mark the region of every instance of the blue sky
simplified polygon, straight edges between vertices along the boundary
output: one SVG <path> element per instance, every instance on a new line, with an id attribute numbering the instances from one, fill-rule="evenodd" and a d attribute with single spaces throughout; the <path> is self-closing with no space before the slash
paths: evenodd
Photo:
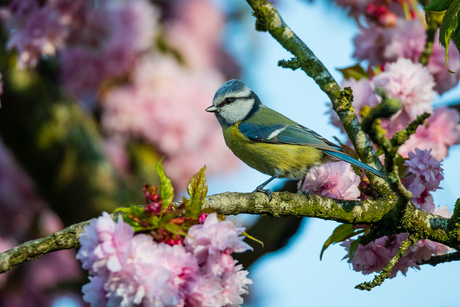
<path id="1" fill-rule="evenodd" d="M 355 291 L 354 286 L 359 283 L 372 280 L 373 275 L 366 276 L 352 270 L 346 261 L 341 261 L 346 252 L 339 246 L 332 246 L 326 251 L 322 261 L 319 260 L 319 253 L 324 242 L 338 223 L 316 219 L 309 219 L 285 249 L 262 258 L 250 268 L 250 277 L 255 281 L 251 288 L 254 302 L 247 302 L 246 306 L 398 306 L 409 305 L 449 307 L 458 305 L 456 274 L 460 268 L 460 263 L 443 264 L 436 267 L 423 266 L 419 272 L 410 268 L 406 277 L 399 275 L 369 292 Z M 246 28 L 233 35 L 228 46 L 238 54 L 244 70 L 244 79 L 267 105 L 332 140 L 332 136 L 339 136 L 339 130 L 328 124 L 330 118 L 325 114 L 327 97 L 312 80 L 301 71 L 293 71 L 277 67 L 277 61 L 292 57 L 268 33 L 256 32 L 251 28 Z M 306 1 L 278 1 L 277 7 L 285 21 L 300 38 L 304 40 L 331 72 L 339 83 L 343 79 L 335 69 L 355 64 L 351 57 L 353 52 L 352 39 L 358 30 L 357 24 L 347 18 L 345 13 L 325 1 L 315 1 L 312 5 Z M 209 179 L 209 194 L 228 191 L 249 192 L 269 177 L 243 165 L 238 172 Z M 460 169 L 459 161 L 460 150 L 458 146 L 451 149 L 449 157 L 443 162 L 445 179 L 440 185 L 445 188 L 434 193 L 435 204 L 448 206 L 451 211 L 456 198 L 460 197 L 456 177 Z M 458 87 L 435 102 L 442 103 L 460 96 Z M 256 51 L 248 52 L 244 42 L 249 36 Z"/>

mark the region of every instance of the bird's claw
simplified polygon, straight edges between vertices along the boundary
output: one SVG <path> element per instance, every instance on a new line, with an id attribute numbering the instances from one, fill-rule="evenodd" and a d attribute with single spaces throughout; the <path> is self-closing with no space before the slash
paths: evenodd
<path id="1" fill-rule="evenodd" d="M 257 187 L 254 191 L 254 192 L 258 192 L 263 193 L 267 195 L 269 199 L 269 203 L 271 201 L 273 197 L 271 189 L 264 189 L 262 188 L 264 187 L 261 186 Z"/>
<path id="2" fill-rule="evenodd" d="M 307 190 L 302 190 L 302 191 L 300 190 L 296 193 L 301 194 L 305 195 L 308 199 L 310 196 L 310 192 Z"/>

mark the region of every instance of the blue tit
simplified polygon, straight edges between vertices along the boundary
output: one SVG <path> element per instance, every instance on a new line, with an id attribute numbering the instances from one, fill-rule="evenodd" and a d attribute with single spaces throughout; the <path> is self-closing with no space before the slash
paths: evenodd
<path id="1" fill-rule="evenodd" d="M 342 152 L 339 146 L 327 140 L 315 132 L 297 123 L 262 104 L 259 98 L 243 81 L 234 79 L 223 84 L 216 93 L 213 100 L 213 105 L 207 108 L 206 112 L 213 112 L 221 126 L 226 144 L 238 158 L 254 169 L 272 177 L 258 186 L 254 192 L 263 192 L 271 198 L 271 190 L 263 189 L 268 183 L 277 178 L 304 179 L 309 169 L 313 166 L 332 161 L 342 160 L 385 179 L 386 175 Z"/>

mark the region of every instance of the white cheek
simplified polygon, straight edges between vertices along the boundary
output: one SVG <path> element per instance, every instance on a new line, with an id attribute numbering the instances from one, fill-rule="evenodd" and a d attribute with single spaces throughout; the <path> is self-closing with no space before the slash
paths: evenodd
<path id="1" fill-rule="evenodd" d="M 221 116 L 226 119 L 226 121 L 230 123 L 234 123 L 243 120 L 249 113 L 252 109 L 254 104 L 254 99 L 249 99 L 251 100 L 245 100 L 237 101 L 229 105 L 223 106 L 220 112 Z"/>

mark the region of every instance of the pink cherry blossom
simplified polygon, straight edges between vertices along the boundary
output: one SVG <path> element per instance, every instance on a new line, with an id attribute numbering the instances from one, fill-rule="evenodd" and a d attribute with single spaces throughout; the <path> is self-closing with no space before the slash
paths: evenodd
<path id="1" fill-rule="evenodd" d="M 239 305 L 243 304 L 243 298 L 240 296 L 248 293 L 247 286 L 248 284 L 252 284 L 252 280 L 247 277 L 248 271 L 242 269 L 242 265 L 235 265 L 233 270 L 224 273 L 222 279 L 222 285 L 223 291 L 222 295 L 224 299 L 224 305 Z"/>
<path id="2" fill-rule="evenodd" d="M 234 168 L 238 163 L 237 159 L 226 146 L 222 136 L 222 131 L 215 118 L 203 110 L 209 106 L 215 92 L 223 82 L 223 76 L 216 71 L 209 71 L 191 70 L 179 65 L 173 57 L 158 55 L 147 55 L 140 60 L 134 72 L 132 84 L 117 88 L 107 94 L 104 102 L 105 106 L 102 118 L 102 125 L 108 134 L 124 139 L 141 139 L 152 145 L 161 153 L 166 156 L 164 166 L 173 182 L 179 187 L 185 187 L 190 177 L 206 164 L 208 173 Z"/>
<path id="3" fill-rule="evenodd" d="M 421 263 L 428 260 L 433 256 L 437 256 L 445 254 L 450 251 L 454 250 L 443 244 L 438 243 L 427 239 L 423 239 L 418 241 L 408 249 L 407 255 L 411 257 L 415 263 Z"/>
<path id="4" fill-rule="evenodd" d="M 442 174 L 443 170 L 441 166 L 441 161 L 437 161 L 431 154 L 431 150 L 421 150 L 415 147 L 415 152 L 408 152 L 409 159 L 403 164 L 409 167 L 408 171 L 414 174 L 419 176 L 427 182 L 434 181 L 440 182 L 444 178 Z"/>
<path id="5" fill-rule="evenodd" d="M 407 157 L 409 152 L 414 150 L 416 147 L 420 149 L 431 149 L 434 157 L 439 160 L 443 159 L 447 156 L 449 147 L 460 143 L 460 117 L 458 111 L 451 108 L 443 107 L 434 110 L 433 114 L 425 121 L 426 124 L 418 127 L 415 134 L 411 136 L 409 140 L 401 146 L 398 152 L 404 157 Z"/>
<path id="6" fill-rule="evenodd" d="M 305 180 L 302 190 L 307 190 L 311 193 L 338 199 L 351 200 L 357 200 L 360 194 L 358 187 L 360 182 L 360 178 L 353 170 L 350 164 L 342 161 L 337 162 L 332 162 L 317 166 L 312 167 L 307 174 Z"/>
<path id="7" fill-rule="evenodd" d="M 360 61 L 364 60 L 368 60 L 370 66 L 376 66 L 381 64 L 386 61 L 383 56 L 384 51 L 387 43 L 383 38 L 383 29 L 373 24 L 368 27 L 360 27 L 360 32 L 353 40 L 355 47 L 355 51 L 353 57 Z"/>
<path id="8" fill-rule="evenodd" d="M 10 6 L 2 11 L 2 18 L 11 33 L 7 43 L 7 49 L 17 48 L 19 56 L 18 66 L 22 68 L 27 67 L 35 67 L 42 55 L 55 55 L 56 49 L 62 47 L 69 32 L 65 25 L 65 21 L 59 13 L 53 10 L 48 6 L 39 7 L 38 1 L 32 1 L 28 0 L 24 1 L 19 0 L 11 2 Z"/>
<path id="9" fill-rule="evenodd" d="M 438 206 L 434 209 L 433 213 L 434 215 L 438 215 L 447 218 L 451 218 L 452 214 L 446 205 L 442 207 Z"/>
<path id="10" fill-rule="evenodd" d="M 385 65 L 385 71 L 379 74 L 372 79 L 372 83 L 375 88 L 379 87 L 384 89 L 390 97 L 398 99 L 403 103 L 403 109 L 390 120 L 384 121 L 382 126 L 387 130 L 387 136 L 390 137 L 399 129 L 406 128 L 408 124 L 418 116 L 425 112 L 432 113 L 432 108 L 431 103 L 435 95 L 433 78 L 426 67 L 424 67 L 419 63 L 414 63 L 410 60 L 401 58 L 396 62 Z"/>
<path id="11" fill-rule="evenodd" d="M 132 241 L 131 253 L 125 265 L 122 270 L 111 275 L 107 281 L 105 287 L 108 291 L 108 306 L 130 306 L 140 304 L 144 304 L 150 306 L 182 306 L 185 298 L 194 287 L 199 278 L 199 270 L 196 258 L 192 255 L 186 252 L 183 246 L 179 245 L 171 246 L 161 243 L 154 242 L 150 236 L 141 234 L 134 237 Z"/>
<path id="12" fill-rule="evenodd" d="M 187 65 L 194 69 L 212 68 L 217 67 L 222 56 L 219 48 L 225 21 L 225 17 L 220 9 L 217 8 L 212 2 L 205 0 L 186 0 L 175 6 L 173 13 L 174 17 L 171 21 L 167 22 L 165 26 L 169 44 L 178 50 L 184 58 Z"/>
<path id="13" fill-rule="evenodd" d="M 111 272 L 117 272 L 121 270 L 128 257 L 130 250 L 131 242 L 134 232 L 132 227 L 124 222 L 120 216 L 117 223 L 112 220 L 108 213 L 104 212 L 102 216 L 97 219 L 92 219 L 89 225 L 84 227 L 85 231 L 81 234 L 79 238 L 81 245 L 80 249 L 77 254 L 77 258 L 82 262 L 82 267 L 90 271 L 93 275 L 99 271 L 104 272 L 107 270 Z"/>
<path id="14" fill-rule="evenodd" d="M 352 264 L 354 270 L 360 272 L 364 274 L 369 274 L 375 272 L 380 272 L 388 263 L 390 259 L 389 252 L 386 247 L 388 243 L 388 237 L 385 236 L 374 241 L 364 246 L 361 243 L 356 250 L 352 259 L 347 261 Z M 350 247 L 350 244 L 355 240 L 345 240 L 341 245 L 348 251 Z M 349 257 L 348 253 L 343 259 L 345 259 Z"/>
<path id="15" fill-rule="evenodd" d="M 412 20 L 398 19 L 396 26 L 389 28 L 383 30 L 382 37 L 386 44 L 383 53 L 383 57 L 386 62 L 394 62 L 401 58 L 411 59 L 413 62 L 417 62 L 421 54 L 425 47 L 426 35 L 426 30 L 418 18 Z"/>
<path id="16" fill-rule="evenodd" d="M 372 23 L 367 27 L 360 27 L 360 33 L 354 38 L 355 50 L 353 56 L 359 60 L 368 60 L 371 66 L 377 66 L 389 62 L 394 62 L 401 58 L 405 58 L 417 62 L 425 46 L 426 36 L 425 29 L 419 19 L 407 20 L 400 18 L 396 22 L 395 26 L 384 28 Z"/>
<path id="17" fill-rule="evenodd" d="M 432 108 L 431 104 L 435 95 L 433 78 L 426 67 L 424 67 L 419 63 L 415 63 L 408 59 L 399 58 L 395 63 L 391 63 L 385 66 L 385 71 L 375 76 L 372 80 L 374 87 L 380 87 L 384 89 L 390 97 L 399 99 L 404 104 L 404 112 L 406 112 L 411 120 L 415 119 L 419 115 L 425 112 L 432 113 Z"/>
<path id="18" fill-rule="evenodd" d="M 233 223 L 229 221 L 218 221 L 216 213 L 211 213 L 206 219 L 204 223 L 191 226 L 187 236 L 184 241 L 185 245 L 187 251 L 192 253 L 198 260 L 199 266 L 206 266 L 206 271 L 215 275 L 221 274 L 233 268 L 233 260 L 229 253 L 235 252 L 240 253 L 248 250 L 252 250 L 252 247 L 243 241 L 244 237 L 239 235 L 245 230 L 241 227 L 238 227 Z"/>
<path id="19" fill-rule="evenodd" d="M 151 46 L 157 27 L 158 11 L 146 0 L 137 0 L 133 1 L 104 1 L 99 9 L 87 12 L 87 16 L 79 29 L 74 29 L 77 34 L 73 36 L 73 44 L 62 50 L 60 58 L 62 65 L 62 75 L 66 89 L 84 101 L 88 107 L 93 107 L 94 97 L 102 82 L 107 79 L 130 71 L 133 67 L 138 56 L 144 51 Z"/>
<path id="20" fill-rule="evenodd" d="M 105 281 L 104 277 L 96 276 L 89 276 L 90 283 L 83 285 L 82 289 L 83 295 L 83 300 L 91 305 L 92 307 L 107 306 L 108 299 L 106 298 L 107 292 L 104 287 Z"/>

